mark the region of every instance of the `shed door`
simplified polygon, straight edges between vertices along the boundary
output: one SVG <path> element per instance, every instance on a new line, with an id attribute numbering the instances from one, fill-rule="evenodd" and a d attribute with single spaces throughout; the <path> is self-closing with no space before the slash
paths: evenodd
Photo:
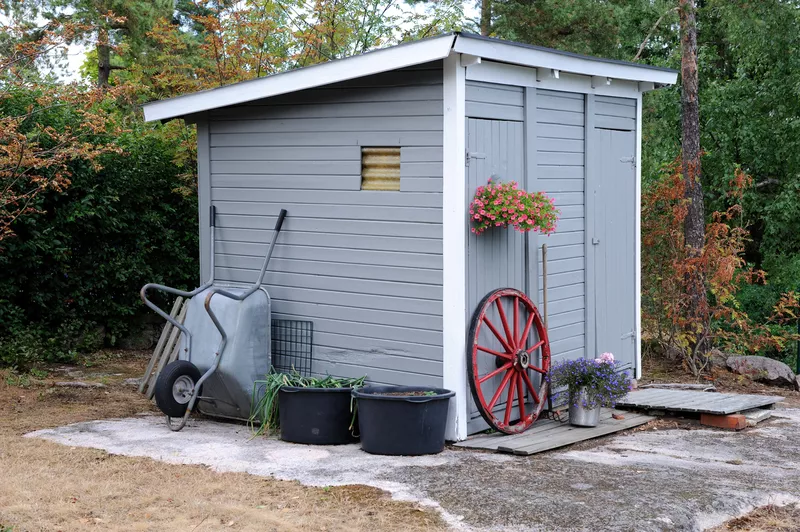
<path id="1" fill-rule="evenodd" d="M 632 368 L 635 364 L 635 210 L 636 206 L 635 185 L 635 132 L 600 128 L 594 130 L 595 136 L 598 169 L 594 192 L 594 222 L 592 244 L 592 251 L 595 298 L 596 353 L 612 352 L 623 367 Z"/>
<path id="2" fill-rule="evenodd" d="M 498 288 L 511 287 L 526 291 L 528 280 L 527 272 L 526 237 L 517 231 L 505 230 L 488 230 L 478 237 L 469 232 L 467 238 L 467 319 L 471 321 L 473 312 L 487 293 Z M 467 162 L 467 201 L 471 202 L 477 187 L 486 184 L 489 177 L 502 181 L 516 181 L 524 187 L 524 139 L 522 122 L 478 119 L 468 118 L 466 132 Z M 478 411 L 470 395 L 470 411 L 468 432 L 473 433 L 488 428 Z M 506 406 L 502 400 L 497 406 L 498 411 Z M 467 232 L 472 225 L 467 224 Z M 485 374 L 491 370 L 486 368 Z"/>

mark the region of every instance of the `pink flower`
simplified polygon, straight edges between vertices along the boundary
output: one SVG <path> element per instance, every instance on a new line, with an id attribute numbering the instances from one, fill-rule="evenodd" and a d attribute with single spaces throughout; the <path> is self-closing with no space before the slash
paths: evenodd
<path id="1" fill-rule="evenodd" d="M 612 353 L 608 352 L 605 352 L 600 355 L 600 357 L 595 359 L 596 362 L 601 363 L 613 363 L 614 361 L 614 357 Z"/>

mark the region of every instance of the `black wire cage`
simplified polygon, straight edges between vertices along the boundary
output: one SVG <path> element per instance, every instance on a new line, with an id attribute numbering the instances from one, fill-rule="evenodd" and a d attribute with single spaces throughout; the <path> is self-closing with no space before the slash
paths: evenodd
<path id="1" fill-rule="evenodd" d="M 303 376 L 310 376 L 312 367 L 313 327 L 313 321 L 287 320 L 277 320 L 273 319 L 271 327 L 271 339 L 272 365 L 275 371 L 281 373 L 291 373 L 296 372 Z"/>

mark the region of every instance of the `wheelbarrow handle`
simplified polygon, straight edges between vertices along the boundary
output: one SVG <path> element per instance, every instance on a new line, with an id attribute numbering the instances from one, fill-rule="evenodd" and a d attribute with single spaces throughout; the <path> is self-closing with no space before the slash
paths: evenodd
<path id="1" fill-rule="evenodd" d="M 287 210 L 285 209 L 281 209 L 274 229 L 275 233 L 277 233 L 281 231 L 282 225 L 287 214 Z"/>

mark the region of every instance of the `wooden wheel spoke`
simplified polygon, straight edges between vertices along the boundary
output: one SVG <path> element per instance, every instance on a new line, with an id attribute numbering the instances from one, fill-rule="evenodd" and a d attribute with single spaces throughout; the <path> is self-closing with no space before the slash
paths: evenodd
<path id="1" fill-rule="evenodd" d="M 502 304 L 500 298 L 495 300 L 495 304 L 499 314 L 506 336 L 507 341 L 509 346 L 513 348 L 510 352 L 516 351 L 517 347 L 517 343 L 516 338 L 512 335 L 504 309 Z"/>
<path id="2" fill-rule="evenodd" d="M 528 349 L 527 348 L 527 353 L 530 354 L 535 350 L 544 345 L 544 341 L 542 340 L 541 340 L 538 342 L 532 347 Z"/>
<path id="3" fill-rule="evenodd" d="M 522 334 L 517 341 L 517 345 L 526 345 L 526 340 L 529 334 L 535 317 L 535 313 L 530 313 L 526 322 L 526 324 Z"/>
<path id="4" fill-rule="evenodd" d="M 509 381 L 513 372 L 514 371 L 509 370 L 506 374 L 502 380 L 500 385 L 491 400 L 487 408 L 489 412 L 491 412 L 499 399 L 505 387 Z"/>
<path id="5" fill-rule="evenodd" d="M 529 365 L 528 368 L 529 369 L 536 372 L 541 374 L 544 375 L 547 373 L 544 369 L 537 367 L 533 365 Z"/>
<path id="6" fill-rule="evenodd" d="M 535 403 L 540 403 L 539 397 L 526 371 L 521 373 L 523 379 Z"/>
<path id="7" fill-rule="evenodd" d="M 497 351 L 481 346 L 476 346 L 477 349 L 481 351 L 503 359 L 508 360 L 512 360 L 513 358 L 511 354 L 505 353 L 501 353 Z"/>
<path id="8" fill-rule="evenodd" d="M 509 425 L 510 421 L 510 417 L 513 406 L 514 399 L 517 386 L 516 379 L 513 380 L 515 381 L 511 383 L 507 396 L 507 400 L 504 417 L 504 424 Z M 508 373 L 512 374 L 516 375 L 517 374 L 513 370 Z"/>
<path id="9" fill-rule="evenodd" d="M 514 299 L 513 310 L 513 342 L 518 349 L 520 340 L 518 336 L 519 330 L 518 316 L 519 314 L 519 297 L 515 295 Z"/>
<path id="10" fill-rule="evenodd" d="M 512 363 L 508 362 L 499 368 L 480 378 L 478 380 L 479 383 L 482 384 L 486 381 L 504 371 L 508 370 L 512 368 Z"/>
<path id="11" fill-rule="evenodd" d="M 505 350 L 509 353 L 513 353 L 515 350 L 511 348 L 511 347 L 507 342 L 502 336 L 501 334 L 494 325 L 489 319 L 488 317 L 484 316 L 483 320 L 501 344 Z"/>
<path id="12" fill-rule="evenodd" d="M 523 385 L 523 380 L 522 375 L 524 371 L 517 373 L 518 402 L 519 409 L 520 415 L 520 420 L 524 420 L 526 416 L 525 407 L 525 401 Z"/>

